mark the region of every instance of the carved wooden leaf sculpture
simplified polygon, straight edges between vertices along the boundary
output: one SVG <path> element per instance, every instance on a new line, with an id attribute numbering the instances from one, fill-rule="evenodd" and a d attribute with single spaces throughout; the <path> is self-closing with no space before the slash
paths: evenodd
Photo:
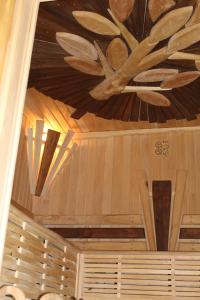
<path id="1" fill-rule="evenodd" d="M 168 50 L 167 52 L 167 47 L 164 47 L 160 49 L 151 53 L 143 58 L 139 64 L 138 63 L 136 70 L 138 75 L 141 71 L 147 70 L 167 59 L 169 55 Z"/>
<path id="2" fill-rule="evenodd" d="M 200 24 L 196 24 L 185 28 L 174 35 L 170 40 L 168 44 L 168 51 L 170 52 L 174 52 L 187 48 L 197 42 L 200 41 Z"/>
<path id="3" fill-rule="evenodd" d="M 145 92 L 137 92 L 137 96 L 143 101 L 147 103 L 152 105 L 159 106 L 167 107 L 171 105 L 171 103 L 169 99 L 165 96 L 164 95 L 157 92 L 149 91 Z"/>
<path id="4" fill-rule="evenodd" d="M 174 60 L 191 60 L 195 61 L 196 60 L 200 60 L 200 55 L 198 54 L 191 53 L 181 52 L 176 52 L 170 56 L 169 59 Z"/>
<path id="5" fill-rule="evenodd" d="M 168 38 L 174 34 L 184 26 L 189 19 L 191 15 L 193 10 L 193 6 L 182 7 L 184 8 L 175 9 L 168 13 L 159 21 L 153 27 L 150 34 L 150 39 L 152 43 L 164 40 Z"/>
<path id="6" fill-rule="evenodd" d="M 104 54 L 102 50 L 99 45 L 98 45 L 96 41 L 94 41 L 95 46 L 97 50 L 101 64 L 103 68 L 105 76 L 107 77 L 105 78 L 110 78 L 113 74 L 114 73 L 113 70 L 107 60 L 107 59 Z"/>
<path id="7" fill-rule="evenodd" d="M 134 50 L 138 45 L 139 44 L 137 40 L 133 35 L 126 27 L 124 24 L 119 21 L 118 20 L 114 15 L 110 9 L 108 9 L 108 11 L 114 21 L 118 27 L 121 33 L 121 34 L 124 38 L 129 46 L 131 50 Z"/>
<path id="8" fill-rule="evenodd" d="M 85 39 L 79 36 L 74 34 L 61 32 L 57 32 L 56 34 L 56 38 L 61 47 L 67 52 L 72 55 L 80 58 L 84 58 L 93 60 L 97 60 L 98 56 L 97 52 L 93 44 L 88 41 Z"/>
<path id="9" fill-rule="evenodd" d="M 196 60 L 195 63 L 197 70 L 199 70 L 200 72 L 200 60 Z"/>
<path id="10" fill-rule="evenodd" d="M 104 72 L 102 68 L 97 62 L 87 59 L 80 58 L 72 56 L 70 56 L 64 58 L 65 62 L 71 66 L 73 68 L 84 73 L 97 76 L 103 76 L 104 74 Z"/>
<path id="11" fill-rule="evenodd" d="M 110 36 L 120 35 L 120 31 L 119 28 L 108 19 L 96 13 L 85 11 L 72 11 L 73 15 L 78 22 L 85 28 L 89 30 L 98 34 L 105 35 L 112 35 Z"/>
<path id="12" fill-rule="evenodd" d="M 121 22 L 125 21 L 129 16 L 133 10 L 134 6 L 135 0 L 109 0 L 109 5 L 111 9 L 111 10 L 117 19 Z"/>
<path id="13" fill-rule="evenodd" d="M 176 69 L 170 69 L 162 68 L 160 69 L 154 69 L 146 71 L 143 72 L 136 76 L 134 79 L 135 82 L 157 82 L 162 81 L 168 78 L 173 75 L 178 73 L 178 70 Z"/>
<path id="14" fill-rule="evenodd" d="M 116 39 L 112 40 L 107 49 L 107 58 L 110 64 L 114 70 L 118 70 L 125 62 L 128 58 L 128 50 L 126 44 L 119 38 L 114 38 Z"/>
<path id="15" fill-rule="evenodd" d="M 193 15 L 186 25 L 186 26 L 190 26 L 196 24 L 200 22 L 200 0 L 198 0 L 196 4 L 195 10 L 193 14 Z"/>
<path id="16" fill-rule="evenodd" d="M 161 88 L 178 88 L 189 84 L 194 81 L 200 76 L 200 72 L 198 71 L 188 71 L 190 72 L 185 72 L 177 74 L 174 75 L 170 77 L 161 83 Z"/>
<path id="17" fill-rule="evenodd" d="M 163 13 L 167 11 L 175 5 L 175 1 L 171 0 L 149 0 L 149 2 L 148 6 L 150 15 L 153 22 L 155 22 Z"/>

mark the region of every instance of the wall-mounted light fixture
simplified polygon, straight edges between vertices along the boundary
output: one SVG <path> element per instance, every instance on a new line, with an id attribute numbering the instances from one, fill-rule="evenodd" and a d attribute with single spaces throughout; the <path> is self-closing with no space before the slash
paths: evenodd
<path id="1" fill-rule="evenodd" d="M 46 128 L 43 120 L 37 120 L 36 123 L 35 129 L 31 128 L 28 128 L 27 133 L 27 147 L 28 159 L 29 173 L 30 185 L 31 193 L 36 196 L 45 196 L 56 177 L 63 168 L 70 160 L 73 154 L 77 147 L 77 144 L 72 141 L 74 133 L 70 130 L 65 134 Z"/>

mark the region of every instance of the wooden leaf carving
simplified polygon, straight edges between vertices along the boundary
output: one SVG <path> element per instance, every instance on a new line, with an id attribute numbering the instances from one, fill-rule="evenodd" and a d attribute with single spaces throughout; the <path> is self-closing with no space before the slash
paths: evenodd
<path id="1" fill-rule="evenodd" d="M 157 92 L 149 91 L 145 92 L 137 92 L 137 96 L 143 101 L 147 103 L 152 105 L 159 106 L 167 107 L 171 105 L 171 103 L 169 99 L 165 96 L 164 95 Z"/>
<path id="2" fill-rule="evenodd" d="M 185 72 L 177 74 L 174 75 L 170 77 L 161 83 L 161 88 L 178 88 L 189 84 L 194 81 L 200 76 L 200 72 L 198 71 L 188 71 L 190 72 Z"/>
<path id="3" fill-rule="evenodd" d="M 193 15 L 186 25 L 186 26 L 190 26 L 196 24 L 200 22 L 200 0 L 198 0 L 196 4 L 195 10 L 193 14 Z"/>
<path id="4" fill-rule="evenodd" d="M 199 70 L 200 72 L 200 60 L 196 60 L 195 63 L 197 70 Z"/>
<path id="5" fill-rule="evenodd" d="M 186 6 L 188 7 L 178 8 L 180 9 L 175 9 L 167 14 L 159 21 L 153 27 L 150 34 L 150 39 L 152 43 L 164 40 L 168 38 L 174 34 L 184 26 L 189 19 L 191 15 L 193 10 L 193 6 Z"/>
<path id="6" fill-rule="evenodd" d="M 61 47 L 67 52 L 72 55 L 80 58 L 84 58 L 93 60 L 97 60 L 98 56 L 97 52 L 93 44 L 88 41 L 85 39 L 79 36 L 74 34 L 61 32 L 57 32 L 56 34 L 56 38 Z"/>
<path id="7" fill-rule="evenodd" d="M 149 0 L 149 4 L 148 5 L 150 16 L 153 22 L 155 22 L 163 13 L 167 11 L 175 5 L 175 1 L 171 0 Z"/>
<path id="8" fill-rule="evenodd" d="M 192 45 L 199 41 L 200 41 L 200 24 L 196 24 L 185 28 L 174 35 L 170 40 L 168 44 L 168 51 L 170 52 L 174 52 L 187 48 Z"/>
<path id="9" fill-rule="evenodd" d="M 134 79 L 135 82 L 157 82 L 162 81 L 168 78 L 173 75 L 178 73 L 178 70 L 176 69 L 168 69 L 162 68 L 164 69 L 154 69 L 146 71 L 143 72 L 136 76 Z"/>
<path id="10" fill-rule="evenodd" d="M 142 71 L 147 70 L 167 59 L 169 55 L 167 51 L 167 47 L 164 47 L 160 49 L 151 53 L 143 58 L 137 67 L 137 74 L 138 74 Z"/>
<path id="11" fill-rule="evenodd" d="M 183 52 L 176 52 L 170 56 L 169 59 L 172 60 L 192 60 L 197 61 L 195 60 L 200 60 L 200 54 L 191 53 Z"/>
<path id="12" fill-rule="evenodd" d="M 91 60 L 79 58 L 77 57 L 70 56 L 64 58 L 65 62 L 71 66 L 73 68 L 84 73 L 97 76 L 103 76 L 104 74 L 102 67 L 96 62 Z"/>
<path id="13" fill-rule="evenodd" d="M 124 24 L 119 21 L 118 20 L 109 8 L 108 11 L 114 21 L 118 27 L 121 33 L 121 34 L 124 38 L 129 46 L 131 50 L 134 50 L 138 45 L 139 44 L 137 40 L 133 35 L 127 28 Z"/>
<path id="14" fill-rule="evenodd" d="M 75 19 L 85 28 L 89 30 L 98 34 L 105 35 L 112 35 L 110 36 L 120 35 L 120 31 L 119 28 L 108 19 L 96 13 L 85 11 L 74 11 L 72 12 Z"/>
<path id="15" fill-rule="evenodd" d="M 114 38 L 116 39 L 112 40 L 107 49 L 107 58 L 109 62 L 113 69 L 118 70 L 124 63 L 128 58 L 128 50 L 126 44 L 119 38 Z"/>
<path id="16" fill-rule="evenodd" d="M 107 77 L 105 78 L 110 78 L 113 74 L 114 72 L 107 60 L 107 59 L 104 54 L 102 50 L 99 45 L 98 45 L 96 41 L 94 41 L 95 46 L 97 50 L 101 64 L 103 68 L 105 76 Z"/>
<path id="17" fill-rule="evenodd" d="M 109 0 L 109 5 L 111 9 L 111 10 L 117 19 L 121 22 L 125 21 L 129 16 L 133 10 L 135 2 L 135 0 Z"/>

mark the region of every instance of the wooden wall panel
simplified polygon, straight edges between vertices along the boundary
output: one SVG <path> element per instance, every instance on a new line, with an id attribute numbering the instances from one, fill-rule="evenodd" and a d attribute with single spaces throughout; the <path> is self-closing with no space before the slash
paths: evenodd
<path id="1" fill-rule="evenodd" d="M 93 139 L 80 139 L 80 145 L 72 161 L 55 182 L 46 199 L 35 199 L 33 207 L 35 215 L 52 216 L 55 217 L 62 213 L 62 217 L 66 216 L 71 217 L 98 215 L 96 216 L 111 215 L 141 215 L 142 213 L 139 190 L 139 181 L 137 173 L 140 169 L 145 173 L 148 181 L 149 191 L 149 196 L 152 197 L 152 192 L 151 188 L 153 180 L 170 180 L 172 183 L 172 197 L 173 199 L 175 190 L 177 170 L 186 170 L 188 174 L 185 187 L 183 215 L 200 214 L 200 184 L 199 179 L 200 161 L 199 157 L 200 149 L 200 131 L 183 131 L 179 132 L 165 132 L 151 134 L 131 135 L 116 137 Z M 51 223 L 51 216 L 49 219 Z"/>
<path id="2" fill-rule="evenodd" d="M 32 197 L 30 191 L 30 185 L 28 167 L 27 148 L 26 137 L 25 133 L 26 129 L 29 125 L 29 121 L 25 116 L 23 119 L 22 129 L 18 151 L 16 166 L 14 180 L 12 196 L 12 200 L 17 203 L 17 204 L 30 211 L 32 210 Z"/>

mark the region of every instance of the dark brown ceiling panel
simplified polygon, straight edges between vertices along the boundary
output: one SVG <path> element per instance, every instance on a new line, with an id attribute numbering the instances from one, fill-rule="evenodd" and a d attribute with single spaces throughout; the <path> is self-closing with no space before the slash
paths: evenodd
<path id="1" fill-rule="evenodd" d="M 143 121 L 164 123 L 168 120 L 175 119 L 179 120 L 181 119 L 194 120 L 200 111 L 200 96 L 199 91 L 200 83 L 200 79 L 179 90 L 175 89 L 164 93 L 170 100 L 173 104 L 168 108 L 162 108 L 147 104 L 138 99 L 135 94 L 123 95 L 115 95 L 107 101 L 96 101 L 89 95 L 89 91 L 102 81 L 103 77 L 93 76 L 81 73 L 68 66 L 64 61 L 64 57 L 68 55 L 56 41 L 56 32 L 67 32 L 79 35 L 91 42 L 97 41 L 105 54 L 106 49 L 113 37 L 96 34 L 82 27 L 75 19 L 72 14 L 72 10 L 79 10 L 95 12 L 100 14 L 111 20 L 111 18 L 107 10 L 109 6 L 108 0 L 58 0 L 56 1 L 41 3 L 37 25 L 29 81 L 29 87 L 34 87 L 43 93 L 53 98 L 73 107 L 76 111 L 73 115 L 74 118 L 81 118 L 87 112 L 89 112 L 106 119 L 114 119 L 121 120 L 125 122 L 134 121 Z M 147 0 L 135 0 L 135 6 L 133 12 L 124 23 L 127 28 L 137 38 L 139 42 L 149 35 L 153 25 L 149 13 Z M 186 71 L 195 70 L 195 65 L 194 61 L 180 60 L 169 60 L 169 59 L 155 67 L 164 68 L 176 68 L 181 72 Z M 172 9 L 195 4 L 197 0 L 179 0 Z M 183 51 L 198 54 L 200 53 L 200 41 Z M 167 45 L 167 39 L 159 43 L 155 49 L 159 49 Z M 132 79 L 128 85 L 133 85 Z"/>
<path id="2" fill-rule="evenodd" d="M 51 228 L 51 230 L 52 230 L 60 235 L 65 238 L 77 238 L 81 239 L 86 238 L 93 238 L 98 239 L 96 238 L 107 239 L 144 239 L 145 237 L 145 233 L 143 228 Z"/>
<path id="3" fill-rule="evenodd" d="M 168 251 L 169 228 L 170 222 L 170 218 L 171 196 L 171 181 L 153 181 L 152 185 L 153 199 L 154 216 L 157 246 L 157 250 L 160 251 Z"/>

